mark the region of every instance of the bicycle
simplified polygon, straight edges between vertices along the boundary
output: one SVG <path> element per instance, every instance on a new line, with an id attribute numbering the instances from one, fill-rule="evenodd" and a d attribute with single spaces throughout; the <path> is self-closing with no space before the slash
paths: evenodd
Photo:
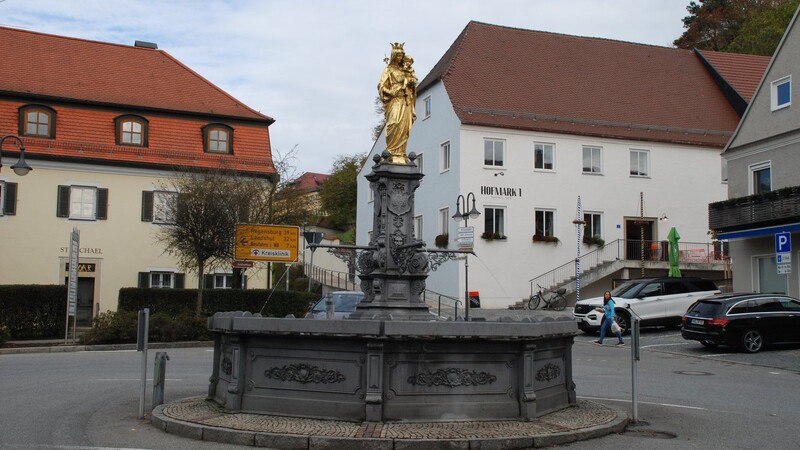
<path id="1" fill-rule="evenodd" d="M 528 309 L 533 310 L 537 309 L 543 302 L 543 309 L 547 309 L 561 311 L 565 309 L 566 305 L 566 299 L 564 295 L 566 292 L 566 288 L 559 288 L 554 291 L 546 289 L 537 284 L 539 291 L 530 297 L 528 303 Z"/>

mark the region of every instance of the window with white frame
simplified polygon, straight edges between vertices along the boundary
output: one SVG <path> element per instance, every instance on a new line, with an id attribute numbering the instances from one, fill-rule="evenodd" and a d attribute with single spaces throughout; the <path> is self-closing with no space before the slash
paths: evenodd
<path id="1" fill-rule="evenodd" d="M 368 190 L 367 201 L 370 202 L 374 202 L 374 191 L 371 185 L 368 185 Z"/>
<path id="2" fill-rule="evenodd" d="M 414 162 L 417 166 L 420 173 L 424 173 L 424 161 L 423 154 L 421 153 L 419 154 L 418 154 L 416 159 Z"/>
<path id="3" fill-rule="evenodd" d="M 635 177 L 649 177 L 650 174 L 649 169 L 649 150 L 631 149 L 630 152 L 630 176 Z"/>
<path id="4" fill-rule="evenodd" d="M 449 141 L 440 145 L 440 172 L 444 172 L 450 170 L 450 159 L 451 155 L 450 150 L 450 143 Z"/>
<path id="5" fill-rule="evenodd" d="M 602 148 L 597 146 L 583 146 L 583 173 L 600 174 L 602 173 Z"/>
<path id="6" fill-rule="evenodd" d="M 772 191 L 771 180 L 771 162 L 763 162 L 758 164 L 750 165 L 749 168 L 751 176 L 751 194 L 756 195 Z"/>
<path id="7" fill-rule="evenodd" d="M 584 239 L 602 238 L 602 217 L 601 213 L 585 212 L 583 216 L 584 223 L 584 227 L 583 232 Z"/>
<path id="8" fill-rule="evenodd" d="M 449 223 L 451 219 L 449 212 L 449 207 L 445 208 L 441 208 L 439 211 L 438 226 L 438 234 L 440 235 L 449 234 Z"/>
<path id="9" fill-rule="evenodd" d="M 505 207 L 485 207 L 484 212 L 484 229 L 483 238 L 505 238 L 505 222 L 504 218 L 505 214 Z"/>
<path id="10" fill-rule="evenodd" d="M 156 269 L 148 272 L 140 272 L 139 275 L 138 287 L 143 288 L 169 288 L 184 289 L 185 275 L 168 269 Z"/>
<path id="11" fill-rule="evenodd" d="M 423 119 L 430 117 L 431 113 L 431 98 L 432 97 L 428 96 L 423 100 L 424 106 L 424 114 Z"/>
<path id="12" fill-rule="evenodd" d="M 546 237 L 550 237 L 555 236 L 555 211 L 546 209 L 535 209 L 535 235 Z"/>
<path id="13" fill-rule="evenodd" d="M 413 225 L 414 227 L 414 238 L 418 240 L 423 240 L 423 215 L 419 215 L 414 217 Z"/>
<path id="14" fill-rule="evenodd" d="M 774 81 L 771 84 L 771 110 L 773 111 L 787 107 L 791 105 L 791 75 Z"/>
<path id="15" fill-rule="evenodd" d="M 504 151 L 505 141 L 496 139 L 484 139 L 484 166 L 500 167 L 504 167 Z"/>
<path id="16" fill-rule="evenodd" d="M 95 187 L 85 187 L 73 186 L 70 191 L 69 202 L 70 206 L 69 211 L 69 217 L 72 219 L 95 219 L 97 191 Z"/>
<path id="17" fill-rule="evenodd" d="M 550 143 L 544 143 L 534 142 L 534 168 L 538 170 L 547 170 L 551 171 L 555 169 L 554 164 L 554 144 Z"/>
<path id="18" fill-rule="evenodd" d="M 150 272 L 150 288 L 174 288 L 173 282 L 174 278 L 172 272 Z"/>

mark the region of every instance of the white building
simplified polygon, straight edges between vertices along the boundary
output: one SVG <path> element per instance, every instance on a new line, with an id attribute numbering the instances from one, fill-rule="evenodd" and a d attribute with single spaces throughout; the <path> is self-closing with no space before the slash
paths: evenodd
<path id="1" fill-rule="evenodd" d="M 415 198 L 415 233 L 432 249 L 437 235 L 449 234 L 449 249 L 456 249 L 457 228 L 465 224 L 453 221 L 457 196 L 473 193 L 481 216 L 468 222 L 474 229 L 474 256 L 469 258 L 469 291 L 479 291 L 483 308 L 505 308 L 531 295 L 531 280 L 575 260 L 578 247 L 575 220 L 579 195 L 588 234 L 602 238 L 609 248 L 615 245 L 622 259 L 640 259 L 643 229 L 646 259 L 662 260 L 661 244 L 673 225 L 679 230 L 683 241 L 710 249 L 704 257 L 707 262 L 712 255 L 707 223 L 707 203 L 725 198 L 726 187 L 721 178 L 720 151 L 735 128 L 743 108 L 740 82 L 709 62 L 715 54 L 524 30 L 471 22 L 417 88 L 417 119 L 409 138 L 408 151 L 417 153 L 425 176 Z M 373 200 L 364 176 L 370 172 L 372 156 L 386 149 L 383 134 L 377 141 L 359 177 L 358 245 L 368 245 Z M 464 262 L 447 262 L 429 275 L 427 289 L 454 297 L 462 297 L 465 290 Z M 639 276 L 627 266 L 602 277 L 601 283 L 585 288 L 588 293 L 609 288 L 612 279 Z M 742 71 L 762 73 L 770 58 L 761 58 Z M 648 264 L 648 274 L 667 274 L 665 263 Z M 567 282 L 567 276 L 544 287 L 552 287 Z M 581 244 L 582 254 L 598 247 Z"/>

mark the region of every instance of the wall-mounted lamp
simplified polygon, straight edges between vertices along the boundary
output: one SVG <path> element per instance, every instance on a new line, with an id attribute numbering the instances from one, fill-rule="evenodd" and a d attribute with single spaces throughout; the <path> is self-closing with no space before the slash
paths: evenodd
<path id="1" fill-rule="evenodd" d="M 666 214 L 664 213 L 660 216 L 659 220 L 662 221 L 668 221 L 668 218 Z"/>
<path id="2" fill-rule="evenodd" d="M 28 174 L 32 169 L 25 161 L 25 147 L 23 142 L 18 136 L 12 135 L 8 135 L 0 137 L 0 169 L 2 166 L 2 147 L 3 143 L 8 139 L 16 140 L 19 147 L 19 160 L 10 168 L 19 176 L 24 176 Z"/>
<path id="3" fill-rule="evenodd" d="M 498 173 L 494 173 L 494 176 L 504 176 L 504 172 L 496 172 Z"/>

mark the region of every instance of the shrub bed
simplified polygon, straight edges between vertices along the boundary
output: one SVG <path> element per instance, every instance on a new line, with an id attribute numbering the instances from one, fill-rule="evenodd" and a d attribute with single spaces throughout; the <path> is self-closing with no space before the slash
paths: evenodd
<path id="1" fill-rule="evenodd" d="M 63 332 L 66 318 L 67 287 L 63 285 L 1 285 L 0 290 L 0 325 L 7 328 L 9 338 L 19 339 L 42 338 L 57 336 Z"/>

